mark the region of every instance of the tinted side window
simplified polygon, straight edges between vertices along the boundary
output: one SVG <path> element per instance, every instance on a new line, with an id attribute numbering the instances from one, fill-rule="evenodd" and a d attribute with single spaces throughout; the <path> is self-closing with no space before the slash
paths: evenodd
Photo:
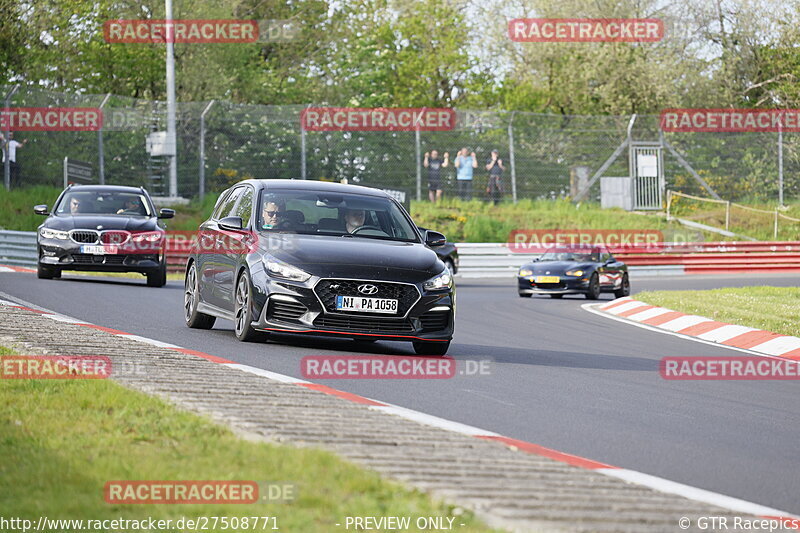
<path id="1" fill-rule="evenodd" d="M 245 228 L 249 226 L 252 211 L 253 199 L 253 190 L 249 187 L 245 187 L 242 195 L 233 215 L 241 217 L 242 221 L 242 227 Z"/>
<path id="2" fill-rule="evenodd" d="M 231 194 L 219 205 L 213 217 L 218 220 L 227 216 L 233 216 L 233 209 L 243 190 L 242 186 L 233 190 Z"/>
<path id="3" fill-rule="evenodd" d="M 222 207 L 226 202 L 227 199 L 231 192 L 231 190 L 226 190 L 221 193 L 217 201 L 211 218 L 213 219 L 217 219 Z"/>

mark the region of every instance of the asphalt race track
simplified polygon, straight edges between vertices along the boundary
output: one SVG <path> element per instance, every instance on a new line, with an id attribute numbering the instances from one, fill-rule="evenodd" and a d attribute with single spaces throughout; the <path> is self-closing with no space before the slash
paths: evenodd
<path id="1" fill-rule="evenodd" d="M 465 280 L 458 282 L 456 334 L 449 355 L 460 360 L 489 360 L 490 375 L 460 376 L 443 380 L 329 380 L 326 385 L 607 463 L 800 514 L 800 454 L 796 453 L 800 436 L 800 383 L 784 381 L 664 381 L 658 374 L 658 360 L 665 356 L 738 355 L 742 353 L 640 328 L 589 313 L 580 307 L 588 301 L 575 295 L 557 301 L 546 297 L 518 298 L 514 280 Z M 233 337 L 232 323 L 218 320 L 213 331 L 190 330 L 183 323 L 183 285 L 171 280 L 165 288 L 147 288 L 142 281 L 65 275 L 62 280 L 44 281 L 26 273 L 0 273 L 0 293 L 89 322 L 220 356 L 238 362 L 301 378 L 300 359 L 307 355 L 372 353 L 413 355 L 410 343 L 365 344 L 347 340 L 276 335 L 266 344 L 243 344 Z M 797 275 L 759 275 L 757 280 L 747 276 L 700 276 L 632 279 L 633 289 L 693 289 L 753 285 L 797 286 Z"/>

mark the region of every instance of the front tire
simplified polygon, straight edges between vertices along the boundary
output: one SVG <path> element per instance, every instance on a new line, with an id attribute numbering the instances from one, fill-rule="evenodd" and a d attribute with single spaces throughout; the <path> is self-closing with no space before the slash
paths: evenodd
<path id="1" fill-rule="evenodd" d="M 526 293 L 518 292 L 519 296 L 523 298 L 531 298 L 532 296 L 532 294 L 530 293 Z"/>
<path id="2" fill-rule="evenodd" d="M 252 342 L 262 340 L 266 337 L 265 333 L 256 330 L 250 325 L 253 319 L 252 306 L 252 289 L 248 272 L 243 271 L 237 283 L 235 294 L 235 312 L 234 316 L 235 332 L 236 337 L 241 341 L 246 342 Z"/>
<path id="3" fill-rule="evenodd" d="M 555 299 L 561 299 L 563 298 L 563 294 L 552 294 L 551 293 L 550 298 Z"/>
<path id="4" fill-rule="evenodd" d="M 419 341 L 413 341 L 413 347 L 416 354 L 420 355 L 443 356 L 447 353 L 451 341 L 441 342 Z"/>
<path id="5" fill-rule="evenodd" d="M 151 272 L 147 273 L 147 286 L 152 287 L 162 287 L 166 284 L 167 280 L 167 269 L 166 258 L 164 258 L 160 264 L 158 270 Z"/>
<path id="6" fill-rule="evenodd" d="M 37 278 L 42 279 L 52 279 L 61 277 L 61 270 L 48 267 L 38 264 L 37 267 Z"/>
<path id="7" fill-rule="evenodd" d="M 196 267 L 193 262 L 190 266 L 185 278 L 185 296 L 184 300 L 185 318 L 186 323 L 189 328 L 198 329 L 211 329 L 217 319 L 213 316 L 198 312 L 197 308 L 199 301 L 199 281 L 197 275 Z"/>
<path id="8" fill-rule="evenodd" d="M 597 273 L 593 273 L 590 279 L 589 285 L 589 289 L 585 295 L 586 298 L 592 300 L 597 300 L 600 295 L 600 290 L 599 277 Z"/>
<path id="9" fill-rule="evenodd" d="M 614 293 L 615 297 L 618 298 L 626 297 L 630 295 L 630 284 L 628 274 L 624 274 L 623 277 L 620 289 L 615 290 Z"/>

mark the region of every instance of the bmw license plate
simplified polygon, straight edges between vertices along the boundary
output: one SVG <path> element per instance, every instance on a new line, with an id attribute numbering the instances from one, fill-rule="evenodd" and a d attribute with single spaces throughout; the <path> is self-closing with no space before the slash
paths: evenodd
<path id="1" fill-rule="evenodd" d="M 81 245 L 81 253 L 85 254 L 102 255 L 108 253 L 103 245 Z"/>
<path id="2" fill-rule="evenodd" d="M 398 307 L 398 300 L 392 299 L 371 298 L 356 296 L 336 296 L 336 309 L 344 311 L 366 312 L 390 314 L 396 314 Z"/>
<path id="3" fill-rule="evenodd" d="M 536 283 L 559 283 L 560 281 L 560 277 L 558 276 L 538 276 L 534 279 Z"/>

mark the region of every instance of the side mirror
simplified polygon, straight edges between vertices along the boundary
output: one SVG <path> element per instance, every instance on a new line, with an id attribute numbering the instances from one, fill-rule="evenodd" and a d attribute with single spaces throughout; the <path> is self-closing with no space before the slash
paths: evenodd
<path id="1" fill-rule="evenodd" d="M 219 220 L 218 224 L 221 229 L 233 231 L 241 231 L 243 223 L 242 218 L 237 216 L 229 216 L 223 218 Z"/>
<path id="2" fill-rule="evenodd" d="M 159 213 L 158 218 L 161 219 L 170 219 L 174 217 L 175 215 L 175 210 L 167 208 L 162 208 Z"/>
<path id="3" fill-rule="evenodd" d="M 40 204 L 42 205 L 38 205 L 34 206 L 34 213 L 38 215 L 42 215 L 46 216 L 50 214 L 48 210 L 48 206 L 45 204 Z"/>
<path id="4" fill-rule="evenodd" d="M 443 234 L 431 230 L 427 230 L 425 234 L 425 243 L 427 246 L 434 247 L 441 246 L 447 243 L 446 238 Z"/>

